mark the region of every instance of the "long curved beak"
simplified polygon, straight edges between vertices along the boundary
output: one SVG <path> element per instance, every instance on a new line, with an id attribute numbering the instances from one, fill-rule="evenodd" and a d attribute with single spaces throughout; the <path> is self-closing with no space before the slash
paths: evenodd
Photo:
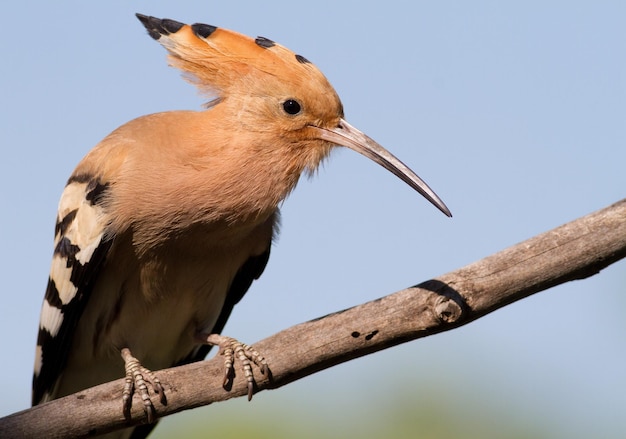
<path id="1" fill-rule="evenodd" d="M 340 119 L 340 123 L 337 127 L 330 129 L 315 127 L 318 131 L 320 138 L 335 144 L 349 148 L 367 157 L 380 165 L 398 177 L 422 195 L 448 217 L 453 216 L 445 204 L 427 184 L 406 165 L 379 144 L 356 128 L 352 126 L 343 119 Z"/>

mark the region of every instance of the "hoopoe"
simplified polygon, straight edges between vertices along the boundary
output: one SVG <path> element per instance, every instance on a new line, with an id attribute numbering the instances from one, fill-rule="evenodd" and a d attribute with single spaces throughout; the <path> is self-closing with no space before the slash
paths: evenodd
<path id="1" fill-rule="evenodd" d="M 112 132 L 84 157 L 68 180 L 59 203 L 50 276 L 41 313 L 35 363 L 32 400 L 34 405 L 121 377 L 125 369 L 127 385 L 120 392 L 124 413 L 129 412 L 134 391 L 142 397 L 149 424 L 155 420 L 155 409 L 149 399 L 149 390 L 164 394 L 154 370 L 201 360 L 217 344 L 232 368 L 233 354 L 242 362 L 251 398 L 254 385 L 251 362 L 267 372 L 267 361 L 252 348 L 220 334 L 232 310 L 266 266 L 279 219 L 279 205 L 294 188 L 302 173 L 312 173 L 335 146 L 344 146 L 365 155 L 410 185 L 446 215 L 452 216 L 443 202 L 417 175 L 384 148 L 345 121 L 339 97 L 324 75 L 307 59 L 264 37 L 253 38 L 205 24 L 187 24 L 136 14 L 151 36 L 168 50 L 170 64 L 184 71 L 185 77 L 213 98 L 204 111 L 172 111 L 139 117 Z M 144 437 L 154 425 L 125 429 L 119 437 Z"/>

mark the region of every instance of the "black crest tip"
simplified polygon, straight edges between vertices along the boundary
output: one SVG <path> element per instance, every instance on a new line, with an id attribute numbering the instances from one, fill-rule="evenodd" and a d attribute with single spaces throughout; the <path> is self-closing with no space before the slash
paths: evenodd
<path id="1" fill-rule="evenodd" d="M 295 57 L 298 62 L 302 64 L 309 64 L 311 63 L 308 59 L 303 56 L 296 54 Z"/>
<path id="2" fill-rule="evenodd" d="M 191 26 L 191 27 L 194 33 L 198 36 L 202 38 L 208 38 L 211 34 L 217 30 L 217 27 L 215 26 L 210 25 L 201 23 L 196 23 L 192 25 Z"/>
<path id="3" fill-rule="evenodd" d="M 255 43 L 259 46 L 265 48 L 271 48 L 271 47 L 275 46 L 275 42 L 267 38 L 259 36 L 255 39 Z"/>
<path id="4" fill-rule="evenodd" d="M 161 22 L 163 29 L 167 31 L 169 33 L 175 33 L 179 31 L 184 25 L 184 23 L 169 19 L 162 19 Z"/>
<path id="5" fill-rule="evenodd" d="M 176 32 L 182 28 L 185 24 L 169 19 L 159 19 L 155 17 L 136 13 L 135 15 L 144 26 L 148 32 L 148 33 L 153 39 L 158 40 L 163 35 L 168 35 Z"/>

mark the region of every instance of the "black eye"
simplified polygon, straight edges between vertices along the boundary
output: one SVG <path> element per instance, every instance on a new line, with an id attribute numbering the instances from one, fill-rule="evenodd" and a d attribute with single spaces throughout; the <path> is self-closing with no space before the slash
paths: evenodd
<path id="1" fill-rule="evenodd" d="M 299 103 L 295 100 L 291 99 L 287 99 L 283 104 L 283 108 L 285 112 L 291 115 L 295 115 L 299 113 L 301 111 L 301 107 Z"/>

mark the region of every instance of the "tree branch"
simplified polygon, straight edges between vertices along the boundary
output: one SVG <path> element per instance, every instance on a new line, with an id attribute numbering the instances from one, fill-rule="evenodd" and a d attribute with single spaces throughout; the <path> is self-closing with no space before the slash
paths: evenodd
<path id="1" fill-rule="evenodd" d="M 535 237 L 455 271 L 379 299 L 291 327 L 255 344 L 255 348 L 267 356 L 272 372 L 272 379 L 256 376 L 257 391 L 276 388 L 339 363 L 418 338 L 455 328 L 520 299 L 562 283 L 594 275 L 605 267 L 626 256 L 626 199 L 608 207 Z M 32 437 L 67 438 L 85 437 L 145 422 L 142 404 L 135 398 L 130 421 L 125 420 L 122 415 L 121 394 L 125 381 L 116 380 L 0 419 L 0 438 Z M 155 396 L 152 400 L 159 417 L 247 394 L 246 383 L 239 372 L 229 392 L 222 388 L 223 362 L 220 357 L 158 372 L 169 402 L 164 407 Z"/>

